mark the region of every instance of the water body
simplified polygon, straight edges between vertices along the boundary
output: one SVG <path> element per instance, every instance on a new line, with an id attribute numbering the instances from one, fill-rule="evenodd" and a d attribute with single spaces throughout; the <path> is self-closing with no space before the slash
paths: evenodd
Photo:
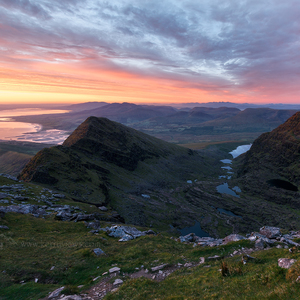
<path id="1" fill-rule="evenodd" d="M 228 159 L 219 160 L 223 163 L 226 164 L 231 164 L 232 162 L 232 160 Z"/>
<path id="2" fill-rule="evenodd" d="M 228 183 L 224 183 L 221 185 L 217 186 L 217 191 L 220 193 L 228 194 L 239 198 L 240 196 L 236 194 L 234 190 L 229 188 Z"/>
<path id="3" fill-rule="evenodd" d="M 233 157 L 234 158 L 235 158 L 242 154 L 246 152 L 251 148 L 252 144 L 248 144 L 250 145 L 243 145 L 239 146 L 234 150 L 230 152 L 229 152 Z"/>
<path id="4" fill-rule="evenodd" d="M 197 220 L 194 225 L 191 227 L 186 227 L 182 229 L 179 230 L 182 236 L 184 236 L 190 233 L 196 233 L 194 234 L 200 237 L 210 237 L 208 233 L 202 230 L 201 227 L 200 223 Z"/>
<path id="5" fill-rule="evenodd" d="M 31 108 L 24 108 L 20 109 L 2 110 L 0 112 L 0 116 L 1 118 L 6 117 L 26 116 L 36 115 L 51 114 L 56 114 L 67 113 L 70 111 L 66 110 L 57 110 L 49 109 Z"/>
<path id="6" fill-rule="evenodd" d="M 41 125 L 37 124 L 21 122 L 16 122 L 10 117 L 21 116 L 64 113 L 69 112 L 66 110 L 57 110 L 35 109 L 29 108 L 31 109 L 24 109 L 4 110 L 0 111 L 0 140 L 8 140 L 23 141 L 40 143 L 51 144 L 62 144 L 65 139 L 69 136 L 69 132 L 62 130 L 57 130 L 55 129 L 43 131 Z"/>

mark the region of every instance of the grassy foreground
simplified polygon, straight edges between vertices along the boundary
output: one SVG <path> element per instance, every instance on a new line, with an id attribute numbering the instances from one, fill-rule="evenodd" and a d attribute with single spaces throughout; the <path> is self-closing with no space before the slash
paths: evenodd
<path id="1" fill-rule="evenodd" d="M 300 274 L 300 252 L 290 253 L 288 249 L 273 249 L 252 253 L 256 259 L 249 261 L 245 266 L 241 262 L 241 256 L 228 257 L 233 251 L 243 247 L 248 248 L 252 246 L 249 241 L 235 242 L 223 246 L 212 248 L 205 248 L 179 243 L 166 234 L 159 234 L 155 236 L 145 236 L 125 243 L 118 242 L 116 238 L 111 238 L 104 232 L 97 235 L 90 233 L 83 223 L 65 222 L 57 221 L 52 217 L 45 219 L 40 219 L 25 215 L 10 213 L 0 220 L 0 225 L 7 225 L 10 230 L 0 229 L 1 246 L 0 251 L 0 299 L 41 299 L 60 286 L 66 286 L 65 292 L 72 294 L 87 290 L 107 276 L 102 274 L 108 271 L 113 265 L 121 268 L 120 278 L 124 279 L 124 284 L 116 292 L 108 294 L 104 299 L 281 299 L 299 299 L 300 291 L 300 284 L 296 280 Z M 183 267 L 169 275 L 165 280 L 159 282 L 151 279 L 140 278 L 131 280 L 128 275 L 134 272 L 143 265 L 146 269 L 165 263 L 171 266 L 188 262 L 199 262 L 200 257 L 206 257 L 205 263 L 191 268 Z M 277 260 L 282 257 L 299 259 L 292 268 L 288 270 L 277 267 Z M 100 248 L 107 254 L 97 257 L 93 252 L 93 248 Z M 209 261 L 208 257 L 218 255 L 225 258 L 218 261 Z M 92 280 L 100 275 L 98 280 Z"/>

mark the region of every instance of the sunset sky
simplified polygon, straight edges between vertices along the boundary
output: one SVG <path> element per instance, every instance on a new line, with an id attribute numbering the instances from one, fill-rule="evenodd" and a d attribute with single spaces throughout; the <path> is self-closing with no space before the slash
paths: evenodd
<path id="1" fill-rule="evenodd" d="M 150 0 L 0 0 L 0 103 L 43 103 L 50 102 L 71 103 L 93 101 L 151 103 L 166 103 L 223 101 L 257 103 L 300 103 L 300 0 L 284 0 Z"/>

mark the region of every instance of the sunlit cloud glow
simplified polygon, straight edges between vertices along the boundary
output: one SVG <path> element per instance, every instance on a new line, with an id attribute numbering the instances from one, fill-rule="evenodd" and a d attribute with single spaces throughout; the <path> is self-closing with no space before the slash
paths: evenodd
<path id="1" fill-rule="evenodd" d="M 52 0 L 1 0 L 0 5 L 0 102 L 69 102 L 96 101 L 119 102 L 123 101 L 161 103 L 222 101 L 264 103 L 299 103 L 300 87 L 300 18 L 300 2 L 292 0 L 283 1 L 273 0 L 268 1 L 238 0 L 225 1 L 217 0 L 204 1 L 182 0 L 143 1 L 133 0 L 85 0 L 81 1 L 73 0 L 64 1 Z"/>

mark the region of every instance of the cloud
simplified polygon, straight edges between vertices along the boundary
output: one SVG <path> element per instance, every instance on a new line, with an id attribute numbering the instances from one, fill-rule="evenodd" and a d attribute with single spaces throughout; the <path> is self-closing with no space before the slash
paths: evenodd
<path id="1" fill-rule="evenodd" d="M 128 78 L 138 76 L 169 82 L 170 86 L 202 90 L 212 93 L 222 93 L 226 89 L 231 95 L 252 94 L 257 96 L 264 95 L 275 96 L 289 94 L 288 90 L 295 94 L 300 92 L 299 76 L 300 60 L 299 48 L 300 20 L 300 2 L 291 0 L 282 1 L 274 0 L 261 1 L 255 0 L 205 0 L 196 2 L 192 0 L 163 0 L 159 1 L 117 0 L 106 1 L 94 0 L 69 0 L 65 1 L 51 0 L 2 0 L 0 4 L 0 63 L 13 69 L 20 69 L 41 72 L 35 68 L 41 64 L 73 65 L 74 69 L 78 68 L 77 76 L 83 68 L 114 73 L 118 82 L 117 73 L 128 74 Z"/>

